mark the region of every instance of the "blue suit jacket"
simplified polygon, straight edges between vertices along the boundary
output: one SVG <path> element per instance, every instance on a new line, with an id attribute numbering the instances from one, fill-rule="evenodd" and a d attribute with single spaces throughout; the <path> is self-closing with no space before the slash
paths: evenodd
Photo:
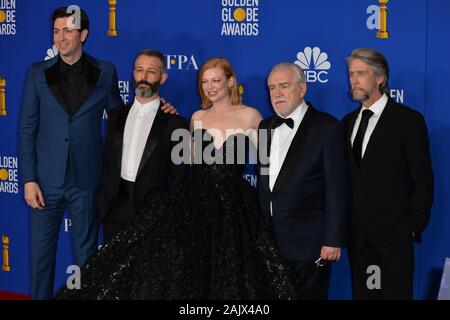
<path id="1" fill-rule="evenodd" d="M 42 62 L 35 63 L 30 68 L 25 86 L 19 132 L 21 177 L 24 183 L 34 181 L 46 186 L 59 187 L 63 185 L 69 156 L 75 185 L 80 188 L 85 189 L 96 188 L 100 182 L 102 158 L 102 120 L 103 110 L 113 108 L 122 105 L 117 80 L 117 74 L 115 68 L 112 64 L 98 60 L 86 55 L 88 66 L 88 79 L 89 94 L 75 114 L 71 116 L 66 112 L 63 98 L 57 86 L 57 63 L 58 57 Z"/>
<path id="2" fill-rule="evenodd" d="M 258 164 L 258 185 L 261 210 L 271 226 L 281 253 L 288 261 L 293 262 L 310 261 L 319 258 L 322 246 L 340 247 L 344 246 L 344 240 L 347 220 L 348 198 L 348 186 L 345 143 L 343 125 L 336 119 L 330 115 L 317 111 L 308 103 L 309 107 L 291 144 L 272 191 L 269 187 L 269 176 L 260 170 L 268 169 L 267 165 Z M 274 116 L 260 122 L 260 134 L 267 130 L 273 129 Z M 261 145 L 265 139 L 259 139 L 259 150 L 270 150 L 270 138 L 267 147 Z M 270 211 L 270 202 L 272 202 L 272 217 Z"/>

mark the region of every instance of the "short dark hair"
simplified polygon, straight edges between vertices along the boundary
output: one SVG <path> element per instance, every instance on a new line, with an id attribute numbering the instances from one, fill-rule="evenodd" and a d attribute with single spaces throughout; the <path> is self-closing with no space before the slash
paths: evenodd
<path id="1" fill-rule="evenodd" d="M 57 18 L 63 18 L 72 16 L 74 13 L 70 6 L 63 6 L 65 7 L 60 7 L 54 10 L 53 14 L 52 15 L 52 20 L 53 26 Z M 83 30 L 88 30 L 89 32 L 89 19 L 86 13 L 83 9 L 80 8 L 80 24 L 79 33 Z"/>
<path id="2" fill-rule="evenodd" d="M 161 72 L 164 73 L 166 72 L 166 59 L 162 53 L 160 51 L 151 49 L 145 49 L 141 51 L 136 55 L 135 61 L 142 55 L 144 55 L 150 57 L 155 57 L 159 59 L 161 63 Z"/>

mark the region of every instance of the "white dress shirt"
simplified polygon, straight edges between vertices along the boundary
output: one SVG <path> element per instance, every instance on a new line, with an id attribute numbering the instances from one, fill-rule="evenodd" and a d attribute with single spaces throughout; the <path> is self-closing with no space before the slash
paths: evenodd
<path id="1" fill-rule="evenodd" d="M 363 111 L 366 109 L 372 110 L 373 114 L 369 119 L 367 128 L 363 139 L 362 148 L 362 152 L 361 159 L 363 158 L 365 151 L 369 141 L 370 137 L 373 132 L 380 117 L 387 103 L 388 99 L 387 95 L 383 94 L 381 98 L 376 101 L 372 106 L 368 107 L 362 106 L 360 111 L 356 119 L 353 129 L 351 137 L 351 144 L 353 148 L 353 143 L 359 127 Z"/>
<path id="2" fill-rule="evenodd" d="M 137 173 L 142 156 L 147 140 L 149 134 L 157 112 L 160 104 L 160 99 L 158 98 L 148 103 L 142 104 L 135 98 L 134 102 L 130 110 L 126 120 L 123 139 L 121 173 L 122 178 L 128 181 L 135 182 Z"/>
<path id="3" fill-rule="evenodd" d="M 280 117 L 287 118 L 292 118 L 294 122 L 294 125 L 292 129 L 284 123 L 276 128 L 274 129 L 274 133 L 272 137 L 270 149 L 269 182 L 270 191 L 272 191 L 287 154 L 293 139 L 299 127 L 304 116 L 308 109 L 308 106 L 304 100 L 288 117 L 284 117 L 278 114 Z M 272 215 L 272 201 L 270 204 L 270 210 Z"/>

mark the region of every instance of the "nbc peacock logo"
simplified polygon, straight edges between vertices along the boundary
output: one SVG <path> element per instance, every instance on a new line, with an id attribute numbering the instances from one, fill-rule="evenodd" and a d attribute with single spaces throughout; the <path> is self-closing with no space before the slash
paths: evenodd
<path id="1" fill-rule="evenodd" d="M 53 58 L 57 56 L 58 54 L 58 50 L 56 46 L 54 45 L 53 44 L 52 48 L 47 49 L 45 58 L 44 59 L 45 61 Z"/>
<path id="2" fill-rule="evenodd" d="M 293 62 L 300 66 L 304 71 L 307 82 L 317 82 L 324 83 L 328 82 L 327 75 L 328 75 L 328 71 L 331 67 L 331 64 L 328 60 L 328 55 L 326 52 L 322 52 L 319 47 L 310 48 L 312 47 L 305 47 L 304 50 L 297 53 L 297 60 Z"/>

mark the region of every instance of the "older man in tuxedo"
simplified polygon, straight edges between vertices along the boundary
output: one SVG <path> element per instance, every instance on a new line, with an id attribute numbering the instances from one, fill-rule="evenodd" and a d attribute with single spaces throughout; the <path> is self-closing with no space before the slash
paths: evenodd
<path id="1" fill-rule="evenodd" d="M 347 208 L 347 172 L 344 133 L 342 123 L 329 114 L 317 110 L 304 100 L 307 88 L 303 70 L 294 63 L 281 63 L 274 67 L 268 76 L 268 86 L 275 115 L 262 121 L 260 125 L 258 184 L 260 203 L 262 212 L 271 226 L 281 253 L 295 270 L 301 283 L 305 299 L 327 299 L 330 274 L 331 262 L 339 260 L 344 243 Z M 269 153 L 264 162 L 264 149 Z"/>

